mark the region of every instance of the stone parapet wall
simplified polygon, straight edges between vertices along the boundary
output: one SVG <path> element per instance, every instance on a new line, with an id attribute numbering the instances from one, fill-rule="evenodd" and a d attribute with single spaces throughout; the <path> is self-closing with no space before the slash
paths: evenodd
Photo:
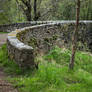
<path id="1" fill-rule="evenodd" d="M 47 50 L 46 51 L 50 50 L 53 46 L 58 45 L 60 47 L 64 47 L 69 48 L 71 47 L 73 31 L 75 30 L 75 22 L 73 21 L 68 22 L 64 21 L 65 22 L 54 22 L 50 24 L 46 24 L 38 25 L 26 28 L 26 29 L 23 30 L 25 31 L 21 31 L 17 36 L 17 37 L 19 40 L 27 45 L 34 47 L 37 50 L 35 51 L 39 51 L 39 50 L 43 52 L 43 51 Z M 88 45 L 90 48 L 91 46 L 89 46 L 90 41 L 90 39 L 91 35 L 89 38 L 89 34 L 90 35 L 92 31 L 89 32 L 90 29 L 91 31 L 92 23 L 92 22 L 86 21 L 87 22 L 83 21 L 83 23 L 81 20 L 78 33 L 78 45 L 80 50 L 89 50 L 87 49 Z M 92 44 L 92 41 L 91 42 Z"/>
<path id="2" fill-rule="evenodd" d="M 71 40 L 75 25 L 75 21 L 55 21 L 45 24 L 37 25 L 29 27 L 27 27 L 14 31 L 8 35 L 7 44 L 8 49 L 8 53 L 11 59 L 13 59 L 17 62 L 20 67 L 31 67 L 35 65 L 34 61 L 35 55 L 42 53 L 42 54 L 47 52 L 49 50 L 54 46 L 58 45 L 59 47 L 63 47 L 70 48 L 71 46 Z M 88 49 L 92 50 L 92 39 L 91 41 L 92 35 L 92 21 L 81 21 L 80 24 L 78 36 L 78 45 L 80 50 L 88 50 Z"/>
<path id="3" fill-rule="evenodd" d="M 18 40 L 16 37 L 17 32 L 18 33 L 17 29 L 16 31 L 11 32 L 13 33 L 8 34 L 7 42 L 8 54 L 10 58 L 10 59 L 15 60 L 18 65 L 22 68 L 29 68 L 34 66 L 35 65 L 34 62 L 34 49 L 31 47 L 27 45 L 26 45 Z"/>
<path id="4" fill-rule="evenodd" d="M 18 29 L 30 26 L 44 24 L 51 23 L 53 21 L 33 21 L 29 22 L 17 23 L 10 24 L 0 25 L 0 32 L 11 32 L 17 29 Z"/>
<path id="5" fill-rule="evenodd" d="M 54 23 L 74 23 L 76 21 L 33 21 L 29 22 L 17 23 L 10 24 L 0 25 L 0 32 L 11 32 L 17 29 L 18 29 L 30 26 L 43 24 Z M 82 21 L 85 23 L 91 23 L 92 21 Z"/>

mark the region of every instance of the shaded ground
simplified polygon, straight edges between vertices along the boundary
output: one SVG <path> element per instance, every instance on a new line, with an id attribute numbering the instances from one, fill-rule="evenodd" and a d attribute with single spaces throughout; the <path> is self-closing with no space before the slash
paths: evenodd
<path id="1" fill-rule="evenodd" d="M 12 85 L 5 80 L 8 76 L 4 73 L 3 69 L 0 67 L 0 92 L 19 92 L 17 90 L 12 87 Z M 7 34 L 0 34 L 0 48 L 5 42 L 6 44 Z"/>

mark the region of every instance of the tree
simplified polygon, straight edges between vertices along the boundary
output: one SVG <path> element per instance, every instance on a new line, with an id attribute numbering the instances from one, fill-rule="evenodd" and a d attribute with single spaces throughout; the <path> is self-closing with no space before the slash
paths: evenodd
<path id="1" fill-rule="evenodd" d="M 32 20 L 31 15 L 32 11 L 31 0 L 16 0 L 16 1 L 19 6 L 23 11 L 26 16 L 26 18 L 29 22 L 30 21 Z"/>
<path id="2" fill-rule="evenodd" d="M 39 19 L 40 15 L 39 7 L 41 3 L 42 0 L 16 0 L 17 3 L 24 13 L 24 14 L 26 17 L 27 21 L 35 20 L 36 21 Z"/>
<path id="3" fill-rule="evenodd" d="M 37 0 L 34 0 L 34 19 L 35 21 L 38 20 L 37 11 Z"/>
<path id="4" fill-rule="evenodd" d="M 76 22 L 74 34 L 72 40 L 72 54 L 69 66 L 70 69 L 73 69 L 74 65 L 74 61 L 77 47 L 77 46 L 78 32 L 79 21 L 80 7 L 80 0 L 77 0 L 76 7 Z"/>

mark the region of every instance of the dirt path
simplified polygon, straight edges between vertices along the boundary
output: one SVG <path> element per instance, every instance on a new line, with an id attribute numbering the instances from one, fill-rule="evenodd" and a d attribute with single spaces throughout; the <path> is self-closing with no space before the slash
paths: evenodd
<path id="1" fill-rule="evenodd" d="M 19 92 L 15 89 L 14 89 L 12 85 L 5 80 L 8 76 L 4 73 L 3 69 L 0 67 L 0 92 Z M 5 43 L 6 43 L 7 34 L 0 34 L 0 47 Z"/>
<path id="2" fill-rule="evenodd" d="M 7 38 L 7 34 L 0 34 L 0 47 L 5 43 Z"/>

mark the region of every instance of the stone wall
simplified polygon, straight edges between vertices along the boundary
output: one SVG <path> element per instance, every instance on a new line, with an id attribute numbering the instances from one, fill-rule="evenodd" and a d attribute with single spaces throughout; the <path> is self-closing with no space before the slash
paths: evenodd
<path id="1" fill-rule="evenodd" d="M 13 59 L 18 63 L 20 67 L 31 67 L 35 65 L 34 61 L 35 55 L 39 54 L 43 54 L 50 50 L 53 46 L 58 45 L 59 47 L 63 47 L 70 48 L 71 46 L 71 42 L 72 42 L 71 40 L 74 29 L 75 23 L 74 21 L 64 21 L 66 22 L 62 21 L 60 21 L 55 22 L 50 22 L 52 23 L 38 25 L 24 28 L 14 31 L 8 35 L 7 44 L 8 49 L 8 53 L 11 59 Z M 92 33 L 92 21 L 81 21 L 80 24 L 78 36 L 78 44 L 79 48 L 77 49 L 84 50 L 92 50 L 92 39 L 91 41 L 92 37 L 91 35 Z"/>
<path id="2" fill-rule="evenodd" d="M 32 47 L 28 46 L 21 42 L 16 38 L 16 33 L 19 31 L 14 31 L 8 35 L 7 42 L 8 56 L 9 54 L 10 59 L 17 61 L 16 62 L 19 66 L 19 67 L 23 68 L 27 68 L 34 67 L 35 63 L 34 65 L 34 49 Z"/>
<path id="3" fill-rule="evenodd" d="M 18 29 L 30 26 L 37 25 L 50 23 L 52 21 L 31 21 L 33 22 L 28 22 L 20 23 L 16 23 L 10 24 L 0 25 L 0 32 L 11 32 L 15 30 L 16 29 Z"/>
<path id="4" fill-rule="evenodd" d="M 31 47 L 27 45 L 26 45 L 20 41 L 16 38 L 16 34 L 20 32 L 20 31 L 22 31 L 17 29 L 22 28 L 26 29 L 24 27 L 36 25 L 44 24 L 51 23 L 51 21 L 36 21 L 32 22 L 20 23 L 5 25 L 1 25 L 0 27 L 1 29 L 0 30 L 3 29 L 1 32 L 12 32 L 8 34 L 7 41 L 8 54 L 10 58 L 10 59 L 15 60 L 18 65 L 22 68 L 27 68 L 34 67 L 35 66 L 34 59 L 34 49 Z"/>
<path id="5" fill-rule="evenodd" d="M 53 46 L 58 45 L 60 47 L 64 47 L 69 48 L 71 47 L 72 39 L 73 32 L 75 27 L 75 23 L 74 22 L 70 23 L 72 22 L 66 22 L 68 23 L 64 22 L 63 23 L 61 22 L 57 22 L 57 23 L 40 25 L 36 26 L 30 27 L 27 29 L 26 29 L 18 34 L 17 37 L 18 39 L 27 45 L 31 46 L 36 49 L 35 50 L 38 54 L 40 50 L 40 52 L 46 52 L 50 50 Z M 91 48 L 90 43 L 92 43 L 92 40 L 89 40 L 92 38 L 91 35 L 89 38 L 89 34 L 90 36 L 91 34 L 92 31 L 89 30 L 91 30 L 90 26 L 91 28 L 92 23 L 86 22 L 80 22 L 79 30 L 78 35 L 78 49 L 81 50 L 89 50 L 90 46 Z"/>

